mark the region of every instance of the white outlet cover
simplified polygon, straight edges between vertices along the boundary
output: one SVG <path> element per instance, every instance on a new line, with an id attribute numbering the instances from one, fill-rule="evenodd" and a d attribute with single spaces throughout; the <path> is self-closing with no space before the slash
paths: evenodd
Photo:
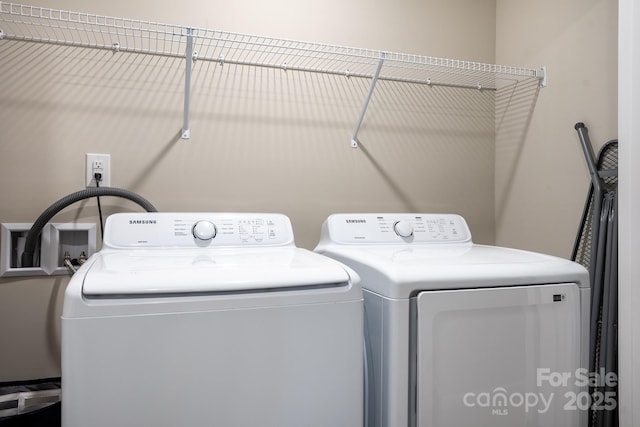
<path id="1" fill-rule="evenodd" d="M 111 187 L 110 178 L 111 178 L 110 163 L 110 154 L 102 154 L 86 153 L 86 163 L 85 183 L 86 187 L 96 187 L 96 182 L 94 178 L 94 166 L 95 162 L 102 162 L 102 170 L 99 171 L 102 173 L 102 180 L 100 183 L 101 187 Z"/>

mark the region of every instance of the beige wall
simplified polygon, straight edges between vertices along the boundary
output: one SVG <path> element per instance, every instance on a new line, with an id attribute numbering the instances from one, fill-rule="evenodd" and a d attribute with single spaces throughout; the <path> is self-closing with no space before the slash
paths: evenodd
<path id="1" fill-rule="evenodd" d="M 469 220 L 475 240 L 569 256 L 588 185 L 588 177 L 573 125 L 577 120 L 586 122 L 596 147 L 616 135 L 616 3 L 605 0 L 527 2 L 519 0 L 390 1 L 246 1 L 133 2 L 31 1 L 32 5 L 336 44 L 511 65 L 549 68 L 549 86 L 538 93 L 536 86 L 524 85 L 492 93 L 382 83 L 375 95 L 361 132 L 362 149 L 349 149 L 349 140 L 368 85 L 367 81 L 271 70 L 250 70 L 197 62 L 194 74 L 190 141 L 177 138 L 182 124 L 183 64 L 178 60 L 0 40 L 0 195 L 0 222 L 32 222 L 49 203 L 83 186 L 85 152 L 111 153 L 113 185 L 139 192 L 165 211 L 278 211 L 292 217 L 299 246 L 314 247 L 321 222 L 329 213 L 340 211 L 457 211 Z M 0 279 L 0 381 L 59 376 L 59 319 L 66 278 L 46 279 Z M 56 221 L 95 221 L 96 206 L 92 200 L 67 209 Z M 104 201 L 106 213 L 138 208 L 128 202 Z"/>
<path id="2" fill-rule="evenodd" d="M 608 0 L 575 0 L 551 1 L 497 0 L 496 62 L 501 63 L 548 67 L 548 86 L 541 90 L 525 134 L 511 131 L 508 126 L 501 127 L 497 116 L 496 167 L 496 244 L 517 247 L 549 253 L 564 257 L 570 257 L 590 181 L 585 161 L 573 125 L 578 122 L 586 123 L 595 151 L 609 139 L 617 138 L 617 2 Z M 524 122 L 526 114 L 520 114 L 516 119 Z M 526 103 L 520 103 L 526 110 Z"/>
<path id="3" fill-rule="evenodd" d="M 197 61 L 194 69 L 191 117 L 191 140 L 181 140 L 184 65 L 182 60 L 4 40 L 0 42 L 0 189 L 0 222 L 32 222 L 51 202 L 83 187 L 85 152 L 111 153 L 112 185 L 137 191 L 163 211 L 275 211 L 290 215 L 300 247 L 314 248 L 323 218 L 335 211 L 398 211 L 455 212 L 467 217 L 477 242 L 494 242 L 494 92 L 380 82 L 360 133 L 361 149 L 350 149 L 349 141 L 369 83 L 361 79 L 238 67 Z M 116 16 L 368 48 L 495 63 L 495 0 L 423 1 L 285 1 L 91 2 L 58 0 L 30 2 L 35 5 Z M 0 279 L 0 381 L 59 376 L 60 314 L 66 279 L 27 279 Z M 96 221 L 95 201 L 87 201 L 66 209 L 55 221 Z M 104 212 L 139 209 L 129 202 L 103 200 Z"/>

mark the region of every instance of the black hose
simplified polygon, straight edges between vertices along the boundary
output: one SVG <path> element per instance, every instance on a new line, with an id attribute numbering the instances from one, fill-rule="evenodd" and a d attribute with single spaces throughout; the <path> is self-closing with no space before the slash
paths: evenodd
<path id="1" fill-rule="evenodd" d="M 134 202 L 138 204 L 148 212 L 157 212 L 157 209 L 148 201 L 137 194 L 130 191 L 118 188 L 108 187 L 98 187 L 94 188 L 88 188 L 68 195 L 60 199 L 47 208 L 38 218 L 33 224 L 26 237 L 25 246 L 22 256 L 22 267 L 32 267 L 34 255 L 38 237 L 44 227 L 49 221 L 54 216 L 63 209 L 72 204 L 78 201 L 94 197 L 103 196 L 112 196 L 124 198 Z"/>

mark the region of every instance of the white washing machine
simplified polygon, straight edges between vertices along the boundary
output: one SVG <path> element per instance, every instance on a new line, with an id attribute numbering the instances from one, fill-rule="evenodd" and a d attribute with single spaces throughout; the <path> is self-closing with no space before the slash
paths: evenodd
<path id="1" fill-rule="evenodd" d="M 279 214 L 194 213 L 129 213 L 110 215 L 106 224 L 103 249 L 88 260 L 74 275 L 65 294 L 62 321 L 62 423 L 64 427 L 189 426 L 291 426 L 360 426 L 363 421 L 363 301 L 358 275 L 333 260 L 295 246 L 290 220 Z"/>
<path id="2" fill-rule="evenodd" d="M 472 427 L 489 426 L 584 427 L 589 397 L 585 384 L 591 381 L 587 372 L 588 317 L 590 292 L 587 271 L 576 263 L 550 256 L 511 249 L 473 244 L 465 219 L 457 215 L 437 214 L 337 214 L 329 217 L 323 225 L 321 240 L 315 251 L 340 261 L 354 269 L 361 277 L 365 303 L 367 425 L 378 427 Z"/>

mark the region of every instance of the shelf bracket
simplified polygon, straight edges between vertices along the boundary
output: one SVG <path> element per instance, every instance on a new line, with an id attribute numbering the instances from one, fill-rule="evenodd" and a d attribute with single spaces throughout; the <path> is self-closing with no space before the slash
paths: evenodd
<path id="1" fill-rule="evenodd" d="M 386 53 L 382 52 L 375 73 L 373 76 L 369 90 L 369 91 L 365 100 L 354 132 L 351 141 L 351 148 L 358 148 L 358 134 L 361 126 L 376 85 L 379 76 L 385 59 L 386 57 Z"/>
<path id="2" fill-rule="evenodd" d="M 193 45 L 193 28 L 187 28 L 187 39 L 185 57 L 186 61 L 185 80 L 184 112 L 183 125 L 181 139 L 189 139 L 190 137 L 189 117 L 190 111 L 190 96 L 192 67 L 194 58 Z"/>
<path id="3" fill-rule="evenodd" d="M 542 66 L 537 72 L 537 73 L 540 77 L 540 88 L 545 88 L 547 85 L 547 68 L 546 66 Z"/>

